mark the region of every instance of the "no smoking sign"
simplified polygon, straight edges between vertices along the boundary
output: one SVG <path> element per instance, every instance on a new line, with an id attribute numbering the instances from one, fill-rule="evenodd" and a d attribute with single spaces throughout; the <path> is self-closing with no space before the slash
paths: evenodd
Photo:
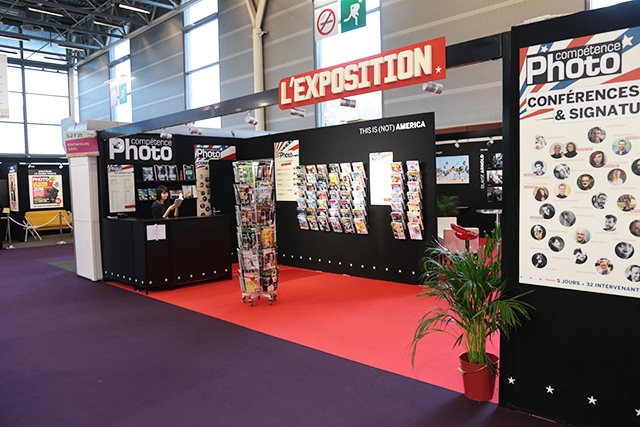
<path id="1" fill-rule="evenodd" d="M 338 23 L 337 2 L 327 6 L 316 9 L 314 14 L 315 16 L 314 23 L 316 41 L 320 39 L 338 34 Z"/>

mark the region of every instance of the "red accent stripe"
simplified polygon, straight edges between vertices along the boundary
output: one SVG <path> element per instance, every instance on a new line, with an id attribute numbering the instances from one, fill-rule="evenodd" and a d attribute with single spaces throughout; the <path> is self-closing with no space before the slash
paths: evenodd
<path id="1" fill-rule="evenodd" d="M 604 84 L 615 83 L 634 80 L 640 79 L 640 68 L 631 71 L 624 74 L 618 76 L 610 80 L 603 83 Z"/>
<path id="2" fill-rule="evenodd" d="M 524 65 L 528 50 L 528 48 L 521 48 L 520 51 L 520 61 L 519 68 L 521 74 Z"/>
<path id="3" fill-rule="evenodd" d="M 542 109 L 523 117 L 521 117 L 521 121 L 522 120 L 532 117 L 542 114 L 547 113 L 545 112 L 553 111 L 553 109 Z"/>
<path id="4" fill-rule="evenodd" d="M 576 38 L 568 45 L 566 49 L 570 49 L 571 48 L 585 46 L 594 36 L 595 35 L 591 35 L 587 36 L 581 37 Z"/>

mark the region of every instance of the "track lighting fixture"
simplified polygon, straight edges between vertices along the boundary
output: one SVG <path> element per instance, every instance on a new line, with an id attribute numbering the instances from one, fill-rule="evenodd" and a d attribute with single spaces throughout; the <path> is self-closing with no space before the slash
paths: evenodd
<path id="1" fill-rule="evenodd" d="M 356 107 L 356 100 L 344 98 L 343 98 L 341 99 L 340 100 L 340 106 L 354 108 Z"/>
<path id="2" fill-rule="evenodd" d="M 246 118 L 245 116 L 245 122 L 251 125 L 257 125 L 258 123 L 258 119 L 252 116 L 251 115 L 249 111 Z"/>
<path id="3" fill-rule="evenodd" d="M 203 131 L 201 128 L 194 127 L 190 127 L 190 133 L 193 135 L 202 135 Z"/>
<path id="4" fill-rule="evenodd" d="M 422 87 L 423 91 L 430 92 L 438 94 L 442 94 L 444 87 L 442 84 L 438 83 L 430 82 L 425 82 Z"/>
<path id="5" fill-rule="evenodd" d="M 295 107 L 290 109 L 290 114 L 294 116 L 296 116 L 304 118 L 306 113 L 306 110 L 301 108 L 295 108 Z"/>
<path id="6" fill-rule="evenodd" d="M 166 131 L 164 128 L 160 134 L 160 138 L 167 139 L 172 139 L 172 137 L 173 135 L 167 132 Z"/>
<path id="7" fill-rule="evenodd" d="M 454 145 L 457 150 L 460 146 L 460 144 L 456 141 Z"/>
<path id="8" fill-rule="evenodd" d="M 491 137 L 487 143 L 488 148 L 489 147 L 493 145 L 494 143 L 493 137 L 492 139 Z"/>

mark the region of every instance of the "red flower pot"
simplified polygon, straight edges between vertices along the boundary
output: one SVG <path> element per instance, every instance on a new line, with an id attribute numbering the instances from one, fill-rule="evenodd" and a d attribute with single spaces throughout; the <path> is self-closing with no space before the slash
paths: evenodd
<path id="1" fill-rule="evenodd" d="M 495 380 L 497 365 L 499 361 L 499 357 L 492 354 L 487 355 L 496 368 L 492 369 L 487 364 L 473 364 L 468 362 L 468 354 L 464 353 L 460 355 L 460 370 L 463 375 L 464 392 L 465 396 L 472 400 L 481 401 L 490 401 L 493 397 L 495 386 Z"/>

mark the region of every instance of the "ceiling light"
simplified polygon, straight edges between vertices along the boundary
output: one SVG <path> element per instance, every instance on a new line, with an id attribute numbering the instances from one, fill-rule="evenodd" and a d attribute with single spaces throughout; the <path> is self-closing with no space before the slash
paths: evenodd
<path id="1" fill-rule="evenodd" d="M 114 28 L 119 30 L 123 30 L 123 27 L 118 25 L 96 21 L 94 21 L 95 24 L 108 27 Z"/>
<path id="2" fill-rule="evenodd" d="M 432 92 L 437 94 L 441 94 L 442 93 L 444 88 L 442 84 L 438 83 L 429 82 L 425 82 L 422 87 L 423 91 Z"/>
<path id="3" fill-rule="evenodd" d="M 10 34 L 12 35 L 6 34 L 0 34 L 0 37 L 3 38 L 19 41 L 25 42 L 29 42 L 30 40 L 29 38 L 20 36 L 21 35 L 15 34 L 16 35 Z"/>
<path id="4" fill-rule="evenodd" d="M 64 48 L 68 50 L 83 51 L 85 50 L 82 48 L 75 47 L 62 44 L 57 44 L 58 47 Z"/>
<path id="5" fill-rule="evenodd" d="M 0 48 L 0 52 L 13 55 L 17 55 L 18 53 L 19 52 L 12 51 L 1 49 Z"/>
<path id="6" fill-rule="evenodd" d="M 28 10 L 40 13 L 54 16 L 58 17 L 62 17 L 65 16 L 59 13 L 49 11 L 35 8 L 31 7 L 29 7 Z"/>
<path id="7" fill-rule="evenodd" d="M 122 8 L 138 12 L 148 14 L 150 14 L 150 12 L 144 9 L 139 8 L 127 4 L 119 3 L 119 7 Z"/>
<path id="8" fill-rule="evenodd" d="M 54 60 L 59 61 L 66 62 L 67 60 L 63 58 L 48 56 L 44 56 L 45 59 Z"/>
<path id="9" fill-rule="evenodd" d="M 246 123 L 250 124 L 251 125 L 257 125 L 258 123 L 258 119 L 250 115 L 250 112 L 248 112 L 248 114 L 245 118 Z"/>

